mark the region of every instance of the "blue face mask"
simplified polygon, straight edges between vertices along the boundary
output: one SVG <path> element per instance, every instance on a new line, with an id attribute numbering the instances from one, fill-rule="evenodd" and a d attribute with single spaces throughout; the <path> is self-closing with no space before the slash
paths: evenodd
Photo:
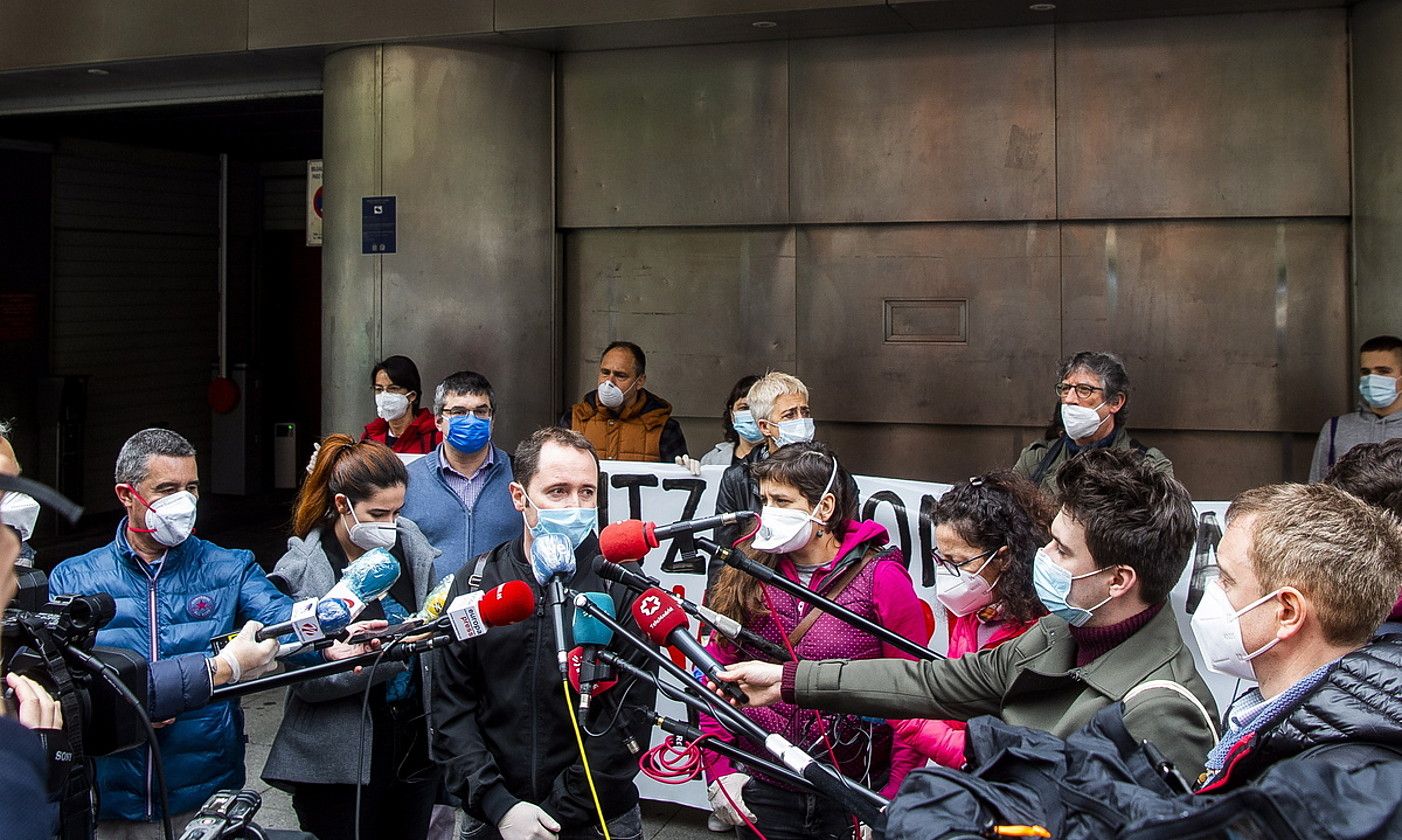
<path id="1" fill-rule="evenodd" d="M 751 411 L 747 410 L 737 410 L 732 413 L 732 426 L 739 436 L 748 443 L 757 443 L 765 437 L 759 429 Z"/>
<path id="2" fill-rule="evenodd" d="M 478 418 L 472 414 L 448 417 L 447 431 L 445 437 L 446 442 L 456 450 L 464 454 L 474 454 L 480 451 L 489 443 L 491 436 L 491 421 Z"/>
<path id="3" fill-rule="evenodd" d="M 593 507 L 545 509 L 538 507 L 527 494 L 525 498 L 529 507 L 535 508 L 538 515 L 538 523 L 529 529 L 534 540 L 546 534 L 556 534 L 567 538 L 573 548 L 578 548 L 597 526 L 597 509 Z"/>
<path id="4" fill-rule="evenodd" d="M 1050 559 L 1044 549 L 1038 549 L 1034 559 L 1033 578 L 1034 588 L 1041 602 L 1050 613 L 1063 619 L 1073 626 L 1083 626 L 1092 616 L 1094 611 L 1112 600 L 1107 596 L 1103 601 L 1088 609 L 1070 605 L 1067 601 L 1073 581 L 1099 574 L 1114 567 L 1107 567 L 1079 575 L 1073 575 Z"/>
<path id="5" fill-rule="evenodd" d="M 1387 407 L 1397 400 L 1398 392 L 1397 378 L 1374 374 L 1361 376 L 1359 384 L 1359 394 L 1369 407 L 1381 409 Z"/>

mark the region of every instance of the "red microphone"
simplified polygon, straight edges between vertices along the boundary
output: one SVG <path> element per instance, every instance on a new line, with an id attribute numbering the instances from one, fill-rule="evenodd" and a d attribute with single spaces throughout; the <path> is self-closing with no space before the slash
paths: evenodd
<path id="1" fill-rule="evenodd" d="M 660 542 L 681 534 L 710 530 L 718 526 L 735 524 L 742 519 L 756 516 L 752 511 L 738 511 L 660 526 L 655 523 L 638 520 L 626 520 L 608 525 L 601 532 L 599 538 L 601 552 L 605 558 L 615 563 L 642 559 L 650 549 L 658 547 Z"/>
<path id="2" fill-rule="evenodd" d="M 475 591 L 457 596 L 446 608 L 444 614 L 455 637 L 459 641 L 482 635 L 491 627 L 504 626 L 523 620 L 534 613 L 536 604 L 535 594 L 531 586 L 520 580 L 511 580 L 485 592 Z"/>
<path id="3" fill-rule="evenodd" d="M 659 588 L 652 587 L 641 594 L 632 604 L 631 613 L 640 630 L 655 644 L 673 646 L 683 654 L 726 694 L 738 702 L 748 702 L 748 697 L 734 684 L 721 680 L 717 674 L 725 668 L 689 633 L 689 620 L 685 613 L 671 596 Z"/>
<path id="4" fill-rule="evenodd" d="M 505 626 L 521 621 L 533 614 L 536 607 L 536 599 L 532 586 L 521 580 L 510 580 L 486 592 L 479 606 L 483 621 L 489 626 Z"/>
<path id="5" fill-rule="evenodd" d="M 568 661 L 568 678 L 572 689 L 577 693 L 581 693 L 581 681 L 580 674 L 583 657 L 583 646 L 577 646 L 569 652 Z M 594 679 L 592 691 L 592 695 L 596 697 L 610 690 L 618 681 L 616 677 Z"/>

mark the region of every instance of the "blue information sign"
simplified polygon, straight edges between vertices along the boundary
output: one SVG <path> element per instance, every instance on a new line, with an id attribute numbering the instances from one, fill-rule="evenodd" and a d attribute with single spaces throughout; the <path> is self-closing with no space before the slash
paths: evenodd
<path id="1" fill-rule="evenodd" d="M 362 197 L 362 254 L 375 255 L 396 253 L 396 196 L 391 196 Z"/>

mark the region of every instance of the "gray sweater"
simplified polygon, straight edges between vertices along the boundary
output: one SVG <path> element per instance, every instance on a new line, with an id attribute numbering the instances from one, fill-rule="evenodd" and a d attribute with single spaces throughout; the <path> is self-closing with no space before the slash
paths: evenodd
<path id="1" fill-rule="evenodd" d="M 359 675 L 349 671 L 296 684 L 288 689 L 283 717 L 261 775 L 265 782 L 282 787 L 289 783 L 357 784 L 356 767 L 360 752 L 355 734 L 361 732 L 362 695 L 371 672 L 367 667 Z M 293 537 L 288 540 L 288 550 L 268 576 L 297 599 L 322 596 L 335 584 L 335 574 L 321 543 L 320 529 L 314 529 L 305 540 Z M 421 609 L 432 580 L 434 558 L 439 554 L 413 522 L 400 516 L 396 523 L 399 542 L 413 574 L 415 609 Z M 364 724 L 365 761 L 360 769 L 358 784 L 369 784 L 373 720 L 367 715 Z M 382 683 L 409 667 L 405 662 L 382 662 L 375 671 L 374 684 Z M 423 688 L 422 695 L 426 714 L 430 692 L 430 669 L 426 656 L 418 659 Z"/>
<path id="2" fill-rule="evenodd" d="M 1363 443 L 1382 442 L 1390 439 L 1402 437 L 1402 411 L 1382 418 L 1366 408 L 1360 408 L 1351 413 L 1337 417 L 1337 429 L 1331 433 L 1332 420 L 1323 424 L 1314 452 L 1309 475 L 1309 482 L 1318 482 L 1327 475 L 1331 467 L 1350 449 Z M 1333 459 L 1330 459 L 1331 436 L 1333 447 Z"/>

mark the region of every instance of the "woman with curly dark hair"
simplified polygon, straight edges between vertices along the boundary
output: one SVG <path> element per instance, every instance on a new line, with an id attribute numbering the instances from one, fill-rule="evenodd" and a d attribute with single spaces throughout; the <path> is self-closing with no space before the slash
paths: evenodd
<path id="1" fill-rule="evenodd" d="M 1007 469 L 971 478 L 955 486 L 940 498 L 930 516 L 935 529 L 938 599 L 948 612 L 950 658 L 993 647 L 1021 635 L 1046 613 L 1031 583 L 1035 552 L 1049 541 L 1049 526 L 1056 510 L 1031 482 Z M 956 768 L 964 766 L 965 723 L 959 721 L 911 720 L 894 722 L 898 738 L 916 752 L 942 765 Z"/>

